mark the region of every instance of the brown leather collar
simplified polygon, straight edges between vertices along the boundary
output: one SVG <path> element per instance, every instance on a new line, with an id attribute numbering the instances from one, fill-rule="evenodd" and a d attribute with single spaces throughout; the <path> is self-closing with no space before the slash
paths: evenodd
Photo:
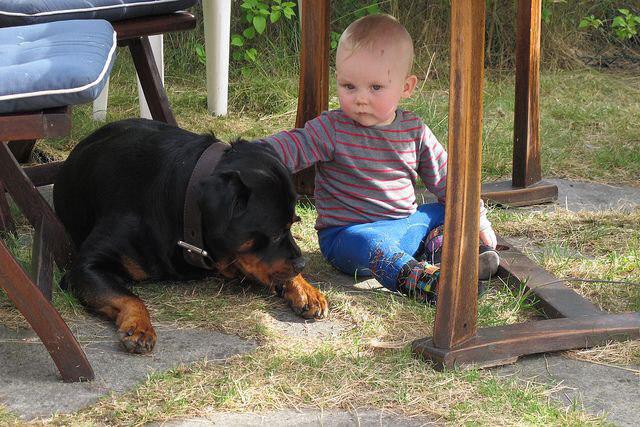
<path id="1" fill-rule="evenodd" d="M 176 243 L 183 248 L 185 261 L 194 266 L 206 269 L 214 269 L 214 261 L 204 249 L 202 233 L 202 214 L 198 204 L 198 191 L 197 184 L 205 177 L 211 174 L 219 162 L 224 152 L 229 148 L 228 144 L 220 142 L 214 142 L 202 153 L 195 166 L 189 180 L 185 195 L 183 219 L 183 239 Z"/>

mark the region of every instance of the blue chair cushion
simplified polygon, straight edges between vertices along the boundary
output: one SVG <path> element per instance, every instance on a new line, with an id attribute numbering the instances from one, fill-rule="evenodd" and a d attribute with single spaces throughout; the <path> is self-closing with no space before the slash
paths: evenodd
<path id="1" fill-rule="evenodd" d="M 25 26 L 0 28 L 0 113 L 15 112 L 24 112 L 46 108 L 91 102 L 99 95 L 107 81 L 115 57 L 116 43 L 116 35 L 110 23 L 104 20 L 72 20 Z"/>
<path id="2" fill-rule="evenodd" d="M 13 0 L 0 0 L 0 27 L 21 25 L 75 19 L 102 19 L 114 21 L 144 16 L 165 14 L 186 9 L 194 5 L 198 0 L 57 0 L 35 1 Z"/>

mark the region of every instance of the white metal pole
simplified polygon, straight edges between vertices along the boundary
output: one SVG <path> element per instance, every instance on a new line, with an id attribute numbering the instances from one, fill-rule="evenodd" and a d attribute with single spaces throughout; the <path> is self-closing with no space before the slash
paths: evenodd
<path id="1" fill-rule="evenodd" d="M 149 36 L 149 40 L 157 67 L 161 78 L 162 83 L 164 86 L 164 66 L 163 43 L 163 34 L 158 35 Z M 138 86 L 138 91 L 140 103 L 140 117 L 144 118 L 151 119 L 152 117 L 141 86 L 139 78 L 137 78 Z"/>
<path id="2" fill-rule="evenodd" d="M 231 4 L 231 0 L 202 0 L 204 20 L 205 47 L 206 57 L 207 95 L 208 111 L 214 115 L 227 115 L 230 36 Z"/>
<path id="3" fill-rule="evenodd" d="M 106 119 L 108 103 L 109 81 L 109 78 L 107 78 L 106 83 L 98 97 L 93 101 L 93 119 L 96 121 L 105 121 Z"/>

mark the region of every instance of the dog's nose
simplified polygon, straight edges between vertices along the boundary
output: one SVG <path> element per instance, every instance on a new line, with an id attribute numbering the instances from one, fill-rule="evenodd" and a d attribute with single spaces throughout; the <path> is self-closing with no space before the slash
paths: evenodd
<path id="1" fill-rule="evenodd" d="M 306 264 L 306 260 L 302 257 L 297 257 L 299 258 L 294 259 L 292 263 L 293 268 L 296 273 L 300 273 L 304 268 Z"/>

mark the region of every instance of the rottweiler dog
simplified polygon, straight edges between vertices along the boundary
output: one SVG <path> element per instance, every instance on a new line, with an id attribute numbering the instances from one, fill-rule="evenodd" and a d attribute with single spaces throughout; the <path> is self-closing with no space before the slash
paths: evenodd
<path id="1" fill-rule="evenodd" d="M 217 165 L 211 170 L 205 170 L 194 183 L 192 174 L 201 156 L 213 144 L 224 144 L 211 135 L 199 135 L 155 120 L 131 119 L 108 124 L 81 141 L 70 153 L 54 182 L 54 203 L 56 212 L 70 236 L 76 250 L 75 258 L 60 285 L 68 289 L 89 309 L 114 320 L 126 351 L 147 354 L 156 344 L 156 335 L 144 303 L 126 287 L 132 282 L 153 279 L 190 279 L 217 272 L 229 278 L 243 275 L 264 285 L 284 298 L 296 313 L 306 318 L 322 318 L 328 314 L 328 304 L 323 294 L 304 280 L 300 274 L 304 261 L 291 233 L 291 225 L 300 219 L 295 214 L 296 195 L 289 172 L 269 145 L 239 140 L 225 147 Z M 192 248 L 205 254 L 211 266 L 207 268 L 189 263 L 185 253 L 190 246 L 184 244 L 185 201 L 188 186 L 192 186 L 203 248 Z"/>

